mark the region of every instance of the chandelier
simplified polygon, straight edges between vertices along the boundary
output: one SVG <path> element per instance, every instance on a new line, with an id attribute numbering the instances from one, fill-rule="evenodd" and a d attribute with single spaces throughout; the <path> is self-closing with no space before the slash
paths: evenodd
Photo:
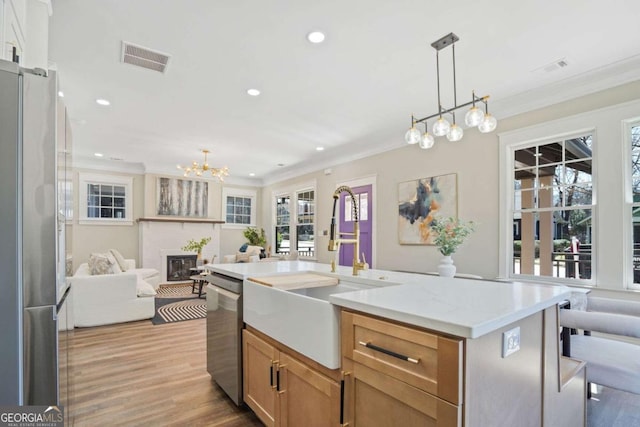
<path id="1" fill-rule="evenodd" d="M 479 97 L 472 91 L 472 100 L 458 106 L 456 90 L 455 43 L 460 39 L 453 32 L 430 44 L 436 51 L 438 109 L 437 113 L 418 119 L 411 115 L 411 128 L 405 133 L 405 139 L 408 144 L 417 144 L 424 149 L 429 149 L 435 144 L 434 136 L 446 136 L 449 141 L 458 141 L 462 139 L 464 131 L 456 122 L 456 111 L 467 106 L 471 105 L 464 118 L 465 124 L 470 127 L 477 126 L 481 133 L 488 133 L 496 129 L 497 119 L 488 112 L 488 96 Z M 439 50 L 452 46 L 453 70 L 453 88 L 454 106 L 450 108 L 444 108 L 441 103 L 440 90 Z M 428 120 L 437 118 L 432 127 L 432 133 L 429 133 Z M 452 124 L 442 116 L 446 114 L 452 115 Z M 417 128 L 416 124 L 424 124 L 424 133 Z M 476 106 L 476 102 L 484 104 L 484 111 Z"/>
<path id="2" fill-rule="evenodd" d="M 205 149 L 201 150 L 204 154 L 204 162 L 201 164 L 195 161 L 189 166 L 184 166 L 178 165 L 177 168 L 184 171 L 184 176 L 186 177 L 192 174 L 200 178 L 204 173 L 209 172 L 213 177 L 217 177 L 220 181 L 224 181 L 224 177 L 229 175 L 228 169 L 226 166 L 222 168 L 216 168 L 210 167 L 207 161 L 207 156 L 210 151 Z"/>

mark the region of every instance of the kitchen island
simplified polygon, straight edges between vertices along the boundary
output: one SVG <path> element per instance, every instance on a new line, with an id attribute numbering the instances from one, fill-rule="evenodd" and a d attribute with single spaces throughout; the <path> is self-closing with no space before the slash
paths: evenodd
<path id="1" fill-rule="evenodd" d="M 364 285 L 366 289 L 332 294 L 327 299 L 341 315 L 341 367 L 315 366 L 318 374 L 333 385 L 324 387 L 325 393 L 311 398 L 323 403 L 317 413 L 326 413 L 329 426 L 337 421 L 351 425 L 434 425 L 497 426 L 584 425 L 584 370 L 579 363 L 561 357 L 559 352 L 557 315 L 558 303 L 569 298 L 569 288 L 540 284 L 512 283 L 450 278 L 379 270 L 367 270 L 354 277 L 349 267 L 339 267 L 336 273 L 331 273 L 329 265 L 297 261 L 222 265 L 209 266 L 214 271 L 241 279 L 255 278 L 308 272 L 336 278 L 347 283 Z M 305 369 L 318 363 L 293 346 L 273 341 L 257 316 L 255 321 L 247 322 L 250 349 L 263 348 L 265 340 L 274 351 L 273 356 L 266 357 L 264 370 L 267 390 L 273 382 L 269 377 L 283 372 L 283 389 L 278 383 L 273 395 L 265 394 L 267 400 L 272 400 L 273 414 L 257 413 L 267 425 L 287 419 L 293 426 L 297 415 L 291 408 L 310 404 L 298 400 L 306 393 L 285 393 L 294 376 L 290 369 L 294 360 L 306 362 Z M 249 406 L 263 410 L 266 403 L 255 401 L 256 392 L 245 383 L 245 400 L 249 391 Z M 262 316 L 270 310 L 270 299 L 260 298 Z M 255 358 L 250 358 L 251 378 L 263 374 L 255 372 Z M 251 303 L 249 293 L 245 298 L 245 315 Z M 285 291 L 268 288 L 275 298 Z M 333 391 L 341 389 L 339 400 Z"/>

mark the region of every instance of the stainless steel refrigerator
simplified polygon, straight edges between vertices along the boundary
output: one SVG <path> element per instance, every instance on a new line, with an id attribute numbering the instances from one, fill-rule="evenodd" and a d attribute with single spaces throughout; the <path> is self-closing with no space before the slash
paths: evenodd
<path id="1" fill-rule="evenodd" d="M 62 305 L 65 294 L 64 272 L 59 272 L 58 242 L 60 230 L 58 219 L 56 148 L 56 109 L 57 87 L 55 76 L 43 70 L 27 70 L 7 61 L 0 61 L 0 336 L 0 405 L 58 405 L 58 343 L 57 306 Z"/>

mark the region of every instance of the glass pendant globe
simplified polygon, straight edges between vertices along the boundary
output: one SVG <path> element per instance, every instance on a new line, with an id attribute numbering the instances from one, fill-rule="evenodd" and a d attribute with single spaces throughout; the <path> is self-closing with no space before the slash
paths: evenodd
<path id="1" fill-rule="evenodd" d="M 432 130 L 433 134 L 436 136 L 443 136 L 447 134 L 449 132 L 450 126 L 449 122 L 441 117 L 434 123 Z"/>
<path id="2" fill-rule="evenodd" d="M 419 143 L 420 148 L 425 149 L 429 149 L 433 147 L 435 141 L 433 136 L 427 132 L 425 132 L 422 136 L 422 137 Z"/>
<path id="3" fill-rule="evenodd" d="M 465 115 L 465 124 L 470 127 L 474 127 L 479 125 L 484 119 L 485 114 L 482 110 L 477 107 L 473 106 Z"/>
<path id="4" fill-rule="evenodd" d="M 489 113 L 487 113 L 484 118 L 484 119 L 478 126 L 479 131 L 482 133 L 487 133 L 491 132 L 496 129 L 497 125 L 497 121 L 496 118 Z"/>
<path id="5" fill-rule="evenodd" d="M 464 134 L 464 132 L 462 128 L 455 124 L 453 124 L 450 128 L 449 132 L 447 134 L 447 139 L 452 142 L 460 141 L 462 138 Z"/>
<path id="6" fill-rule="evenodd" d="M 415 144 L 420 142 L 422 138 L 421 132 L 414 126 L 413 126 L 406 132 L 405 137 L 405 141 L 409 144 Z"/>

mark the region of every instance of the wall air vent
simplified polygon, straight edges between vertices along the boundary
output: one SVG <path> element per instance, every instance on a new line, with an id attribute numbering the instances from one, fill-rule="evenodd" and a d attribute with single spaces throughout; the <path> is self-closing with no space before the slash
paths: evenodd
<path id="1" fill-rule="evenodd" d="M 121 62 L 164 73 L 170 57 L 166 54 L 151 50 L 150 49 L 123 41 L 122 44 L 122 49 Z"/>

